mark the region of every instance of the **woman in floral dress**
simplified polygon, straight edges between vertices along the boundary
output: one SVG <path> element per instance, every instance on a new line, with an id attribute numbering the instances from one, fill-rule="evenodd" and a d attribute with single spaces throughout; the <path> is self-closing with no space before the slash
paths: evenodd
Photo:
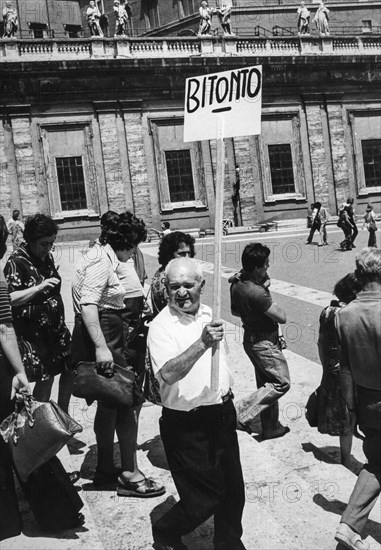
<path id="1" fill-rule="evenodd" d="M 340 372 L 339 353 L 335 329 L 335 316 L 340 309 L 355 299 L 361 288 L 353 273 L 349 273 L 335 285 L 334 294 L 338 300 L 332 300 L 330 305 L 323 310 L 320 316 L 318 347 L 320 360 L 323 367 L 323 374 L 319 390 L 318 421 L 318 432 L 340 437 L 340 443 L 341 463 L 350 469 L 351 461 L 352 435 L 347 416 L 346 407 L 340 384 Z"/>
<path id="2" fill-rule="evenodd" d="M 24 234 L 25 243 L 12 253 L 5 266 L 4 272 L 9 288 L 14 326 L 25 370 L 30 382 L 36 382 L 33 394 L 38 401 L 49 401 L 55 374 L 61 374 L 59 385 L 58 403 L 66 412 L 68 409 L 72 386 L 72 373 L 70 357 L 71 335 L 65 323 L 64 307 L 61 295 L 61 278 L 55 266 L 51 252 L 57 233 L 57 226 L 52 218 L 44 214 L 37 214 L 26 219 Z"/>
<path id="3" fill-rule="evenodd" d="M 195 250 L 194 246 L 195 240 L 191 235 L 178 231 L 176 231 L 164 236 L 159 246 L 159 250 L 158 259 L 160 267 L 153 276 L 151 284 L 151 298 L 153 315 L 156 316 L 167 304 L 168 298 L 165 285 L 165 268 L 172 259 L 180 257 L 189 257 L 193 258 L 195 255 Z"/>

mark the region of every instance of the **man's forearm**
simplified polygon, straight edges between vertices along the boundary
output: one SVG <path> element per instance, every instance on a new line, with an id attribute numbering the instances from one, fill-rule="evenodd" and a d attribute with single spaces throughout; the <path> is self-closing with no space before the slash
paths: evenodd
<path id="1" fill-rule="evenodd" d="M 169 385 L 171 385 L 185 377 L 208 348 L 204 343 L 200 337 L 196 342 L 190 346 L 187 350 L 177 357 L 166 362 L 160 371 L 162 379 Z"/>

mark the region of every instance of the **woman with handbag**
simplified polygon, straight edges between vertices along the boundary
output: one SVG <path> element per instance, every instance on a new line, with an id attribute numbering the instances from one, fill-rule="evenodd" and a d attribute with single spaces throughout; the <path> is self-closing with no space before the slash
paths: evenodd
<path id="1" fill-rule="evenodd" d="M 153 276 L 151 284 L 151 299 L 154 318 L 167 304 L 168 298 L 165 283 L 165 268 L 172 259 L 180 257 L 188 257 L 193 258 L 195 255 L 195 240 L 191 235 L 179 231 L 175 231 L 163 237 L 159 246 L 158 259 L 160 267 Z"/>
<path id="2" fill-rule="evenodd" d="M 17 340 L 13 327 L 9 296 L 6 282 L 0 270 L 0 423 L 14 411 L 14 400 L 16 391 L 21 391 L 29 393 L 29 384 L 18 348 Z M 21 531 L 22 524 L 16 496 L 11 457 L 7 446 L 0 436 L 0 540 L 19 535 Z M 4 218 L 0 214 L 0 260 L 4 256 L 6 249 L 6 243 L 8 232 Z"/>
<path id="3" fill-rule="evenodd" d="M 22 481 L 18 473 L 19 481 L 36 519 L 41 529 L 58 530 L 71 527 L 81 526 L 84 522 L 84 516 L 78 512 L 82 508 L 83 503 L 72 484 L 70 477 L 65 471 L 58 458 L 54 457 L 31 474 L 26 480 Z M 0 272 L 0 423 L 14 411 L 16 392 L 23 394 L 25 400 L 30 393 L 29 384 L 19 350 L 16 335 L 13 327 L 9 295 L 6 281 Z M 22 527 L 22 522 L 17 500 L 14 482 L 13 463 L 9 447 L 0 436 L 0 540 L 20 535 Z M 0 214 L 0 260 L 6 251 L 6 241 L 8 233 L 4 219 Z M 29 465 L 30 456 L 27 460 Z"/>
<path id="4" fill-rule="evenodd" d="M 96 363 L 98 371 L 103 372 L 105 376 L 112 376 L 114 363 L 123 369 L 128 369 L 124 349 L 123 313 L 125 309 L 124 299 L 126 294 L 125 289 L 118 276 L 117 271 L 120 262 L 126 260 L 126 250 L 134 249 L 135 243 L 130 242 L 134 233 L 127 215 L 113 216 L 103 224 L 100 239 L 82 258 L 76 267 L 72 290 L 75 319 L 75 324 L 72 340 L 72 357 L 74 365 L 83 361 L 91 361 Z M 100 486 L 118 483 L 117 493 L 123 496 L 152 497 L 162 495 L 166 490 L 153 480 L 145 477 L 136 465 L 136 450 L 137 418 L 134 406 L 115 404 L 98 400 L 94 426 L 97 444 L 98 458 L 93 484 Z M 121 460 L 121 472 L 115 468 L 113 451 L 115 431 L 118 437 Z"/>
<path id="5" fill-rule="evenodd" d="M 37 214 L 27 218 L 24 231 L 24 243 L 11 254 L 4 268 L 11 299 L 13 321 L 24 366 L 29 382 L 36 382 L 33 392 L 34 397 L 39 401 L 48 401 L 50 397 L 55 375 L 60 374 L 58 404 L 64 411 L 68 413 L 73 378 L 70 355 L 71 335 L 65 323 L 64 306 L 60 291 L 61 287 L 61 278 L 56 267 L 51 253 L 58 230 L 56 223 L 51 217 L 44 214 Z"/>
<path id="6" fill-rule="evenodd" d="M 354 274 L 350 273 L 336 283 L 334 291 L 337 300 L 332 300 L 330 305 L 323 310 L 320 316 L 318 345 L 319 357 L 324 371 L 318 393 L 317 414 L 317 427 L 319 432 L 340 437 L 340 450 L 341 462 L 346 468 L 351 468 L 351 451 L 353 438 L 347 416 L 346 407 L 341 388 L 339 376 L 340 372 L 339 353 L 335 328 L 335 317 L 338 311 L 347 304 L 355 299 L 361 287 Z"/>
<path id="7" fill-rule="evenodd" d="M 364 223 L 362 229 L 366 227 L 369 233 L 368 243 L 367 246 L 377 248 L 376 232 L 378 228 L 377 227 L 373 206 L 369 203 L 368 203 L 364 217 Z"/>

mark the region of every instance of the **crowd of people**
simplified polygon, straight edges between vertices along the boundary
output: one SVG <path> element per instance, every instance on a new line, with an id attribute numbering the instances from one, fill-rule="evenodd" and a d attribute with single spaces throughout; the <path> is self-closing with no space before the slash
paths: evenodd
<path id="1" fill-rule="evenodd" d="M 345 203 L 340 204 L 337 225 L 343 232 L 344 236 L 344 240 L 340 242 L 340 247 L 342 251 L 351 250 L 356 247 L 354 243 L 358 233 L 356 218 L 354 207 L 354 199 L 350 196 Z M 315 231 L 319 232 L 319 246 L 328 245 L 327 225 L 330 218 L 328 210 L 318 201 L 311 204 L 311 214 L 308 216 L 310 231 L 306 244 L 312 244 Z M 376 235 L 377 227 L 376 220 L 372 204 L 368 203 L 363 219 L 362 229 L 366 228 L 369 232 L 368 247 L 377 247 L 377 242 Z"/>
<path id="2" fill-rule="evenodd" d="M 113 405 L 98 399 L 94 425 L 98 459 L 92 483 L 99 489 L 115 485 L 119 496 L 145 498 L 162 496 L 166 489 L 160 481 L 146 476 L 138 466 L 136 449 L 140 414 L 144 397 L 143 385 L 147 366 L 145 350 L 133 346 L 133 337 L 145 312 L 152 315 L 147 341 L 149 365 L 159 384 L 162 407 L 160 430 L 166 456 L 179 497 L 178 502 L 153 524 L 154 550 L 186 549 L 181 538 L 214 515 L 213 545 L 216 550 L 244 550 L 242 539 L 242 515 L 245 501 L 244 486 L 236 429 L 261 433 L 260 441 L 285 437 L 290 430 L 279 422 L 279 400 L 290 389 L 291 380 L 279 326 L 286 323 L 286 312 L 272 298 L 269 273 L 270 249 L 261 243 L 249 243 L 243 251 L 241 270 L 230 279 L 231 312 L 241 319 L 244 331 L 243 348 L 255 368 L 256 389 L 240 400 L 234 400 L 233 380 L 225 347 L 223 322 L 212 318 L 211 309 L 201 302 L 205 281 L 200 263 L 195 260 L 195 239 L 188 234 L 164 226 L 158 253 L 159 267 L 152 279 L 148 296 L 144 289 L 147 277 L 140 245 L 148 237 L 145 223 L 130 212 L 106 212 L 101 219 L 100 236 L 75 266 L 72 293 L 75 322 L 72 335 L 66 325 L 60 273 L 51 253 L 58 233 L 57 223 L 47 214 L 32 215 L 22 224 L 19 211 L 14 211 L 7 225 L 0 215 L 0 258 L 5 254 L 7 237 L 11 234 L 13 249 L 0 276 L 0 333 L 3 337 L 0 346 L 0 422 L 12 412 L 17 392 L 31 393 L 39 401 L 49 401 L 55 376 L 59 375 L 58 405 L 68 413 L 76 364 L 93 361 L 106 377 L 116 365 L 135 374 L 132 405 Z M 363 224 L 369 231 L 369 246 L 356 256 L 356 270 L 338 281 L 334 289 L 335 299 L 321 312 L 318 348 L 324 374 L 319 389 L 318 432 L 340 437 L 341 463 L 350 469 L 353 434 L 362 431 L 367 462 L 361 473 L 337 531 L 336 540 L 353 549 L 367 549 L 367 543 L 361 537 L 365 522 L 380 493 L 381 457 L 381 253 L 375 242 L 376 223 L 372 206 L 368 205 Z M 0 438 L 0 540 L 19 534 L 22 528 L 10 455 L 5 442 Z M 322 245 L 327 242 L 328 211 L 317 201 L 313 206 L 312 230 L 319 230 Z M 352 246 L 357 234 L 352 199 L 343 206 L 352 231 L 342 228 Z M 212 353 L 218 343 L 220 347 L 218 385 L 211 386 Z M 114 463 L 114 438 L 116 433 L 120 452 L 120 468 Z M 70 526 L 81 525 L 84 519 L 78 514 L 70 519 Z M 80 473 L 73 472 L 67 476 L 74 484 Z M 29 486 L 21 484 L 27 495 Z"/>

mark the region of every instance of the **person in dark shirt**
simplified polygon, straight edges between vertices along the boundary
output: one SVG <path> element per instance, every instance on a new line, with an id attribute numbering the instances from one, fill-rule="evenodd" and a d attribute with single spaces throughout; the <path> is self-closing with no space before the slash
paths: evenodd
<path id="1" fill-rule="evenodd" d="M 231 308 L 232 314 L 241 318 L 244 331 L 244 349 L 254 366 L 258 390 L 236 404 L 238 416 L 238 427 L 247 431 L 251 431 L 250 425 L 254 423 L 259 413 L 262 426 L 262 439 L 271 439 L 283 436 L 290 430 L 279 423 L 279 409 L 278 400 L 290 389 L 290 377 L 287 362 L 282 352 L 278 334 L 279 323 L 284 324 L 286 320 L 286 314 L 272 299 L 269 289 L 270 283 L 268 274 L 270 249 L 259 243 L 250 243 L 245 247 L 242 257 L 242 270 L 233 280 L 231 286 Z"/>
<path id="2" fill-rule="evenodd" d="M 358 229 L 356 223 L 355 213 L 354 208 L 354 199 L 352 198 L 348 198 L 347 201 L 348 208 L 347 209 L 348 214 L 352 228 L 351 242 L 352 248 L 355 248 L 354 242 L 358 234 Z"/>
<path id="3" fill-rule="evenodd" d="M 336 541 L 351 549 L 368 550 L 369 544 L 361 536 L 368 518 L 379 497 L 381 489 L 381 250 L 366 247 L 356 258 L 356 276 L 363 289 L 352 302 L 340 310 L 335 319 L 335 325 L 338 338 L 340 354 L 340 375 L 343 394 L 346 405 L 348 418 L 353 434 L 358 426 L 363 435 L 363 450 L 368 462 L 360 472 L 335 536 Z"/>

